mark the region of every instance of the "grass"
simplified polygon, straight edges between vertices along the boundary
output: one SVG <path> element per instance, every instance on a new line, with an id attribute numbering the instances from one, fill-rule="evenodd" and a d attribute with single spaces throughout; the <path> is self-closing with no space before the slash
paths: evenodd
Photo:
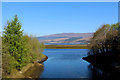
<path id="1" fill-rule="evenodd" d="M 6 78 L 39 78 L 39 76 L 43 72 L 44 69 L 44 65 L 40 63 L 37 62 L 34 62 L 34 63 L 28 63 L 26 66 L 23 67 L 23 68 L 21 69 L 21 71 L 15 69 L 12 69 L 12 73 L 7 75 L 4 74 L 3 78 L 7 79 Z M 45 58 L 45 55 L 42 54 L 42 56 L 40 57 L 41 60 L 43 60 L 43 58 Z M 45 61 L 45 60 L 44 60 Z M 19 79 L 18 80 L 19 80 Z M 21 80 L 21 79 L 20 79 Z"/>
<path id="2" fill-rule="evenodd" d="M 88 49 L 88 45 L 45 45 L 45 48 L 48 49 Z"/>
<path id="3" fill-rule="evenodd" d="M 7 78 L 6 76 L 3 77 L 4 79 L 9 78 L 18 78 L 16 79 L 21 80 L 21 78 L 29 78 L 27 79 L 32 78 L 39 78 L 39 75 L 43 72 L 44 68 L 43 64 L 37 63 L 31 63 L 27 64 L 27 66 L 24 66 L 21 71 L 19 71 L 15 69 L 14 68 L 12 74 L 8 75 L 7 74 Z"/>

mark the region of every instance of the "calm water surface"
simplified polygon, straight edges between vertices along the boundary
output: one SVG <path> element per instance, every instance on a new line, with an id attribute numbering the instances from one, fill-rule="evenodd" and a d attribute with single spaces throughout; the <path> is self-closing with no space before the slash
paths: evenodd
<path id="1" fill-rule="evenodd" d="M 93 75 L 91 69 L 89 68 L 90 64 L 82 59 L 82 57 L 87 56 L 87 49 L 44 49 L 46 50 L 42 53 L 48 56 L 48 60 L 45 62 L 44 63 L 44 70 L 40 76 L 40 78 L 91 78 Z"/>
<path id="2" fill-rule="evenodd" d="M 87 43 L 45 43 L 45 45 L 77 45 L 78 44 L 82 45 L 89 44 Z"/>

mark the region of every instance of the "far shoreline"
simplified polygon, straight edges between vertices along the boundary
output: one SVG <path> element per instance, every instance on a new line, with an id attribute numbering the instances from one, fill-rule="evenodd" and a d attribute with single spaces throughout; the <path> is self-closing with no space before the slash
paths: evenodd
<path id="1" fill-rule="evenodd" d="M 89 49 L 88 45 L 45 45 L 45 49 Z"/>

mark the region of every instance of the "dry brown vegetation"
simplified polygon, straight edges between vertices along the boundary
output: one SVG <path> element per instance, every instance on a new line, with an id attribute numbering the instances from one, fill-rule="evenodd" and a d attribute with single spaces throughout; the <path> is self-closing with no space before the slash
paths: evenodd
<path id="1" fill-rule="evenodd" d="M 45 48 L 56 49 L 88 49 L 88 45 L 45 45 Z"/>

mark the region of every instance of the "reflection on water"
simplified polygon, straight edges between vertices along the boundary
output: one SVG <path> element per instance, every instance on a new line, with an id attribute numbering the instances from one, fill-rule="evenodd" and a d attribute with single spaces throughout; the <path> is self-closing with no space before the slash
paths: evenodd
<path id="1" fill-rule="evenodd" d="M 100 70 L 93 66 L 89 63 L 83 60 L 82 57 L 88 56 L 87 55 L 87 49 L 45 49 L 45 51 L 43 53 L 48 56 L 48 60 L 45 62 L 44 63 L 44 71 L 41 73 L 40 78 L 79 78 L 84 79 L 84 78 L 88 80 L 88 79 L 91 80 L 96 80 L 100 79 L 98 80 L 108 79 L 110 75 L 109 74 L 104 72 L 104 73 Z"/>
<path id="2" fill-rule="evenodd" d="M 101 80 L 106 79 L 110 79 L 110 74 L 106 72 L 104 72 L 90 64 L 90 65 L 87 67 L 91 69 L 93 75 L 92 78 L 93 79 Z"/>
<path id="3" fill-rule="evenodd" d="M 93 74 L 92 79 L 97 80 L 120 80 L 120 74 L 116 72 L 117 73 L 113 73 L 112 71 L 112 70 L 108 73 L 107 71 L 103 70 L 103 71 L 90 64 L 90 65 L 87 67 L 91 69 L 92 73 Z M 110 73 L 111 71 L 112 73 Z"/>
<path id="4" fill-rule="evenodd" d="M 83 60 L 82 57 L 88 56 L 87 55 L 87 49 L 45 49 L 45 51 L 43 53 L 48 56 L 48 60 L 45 62 L 44 63 L 44 70 L 42 74 L 41 73 L 40 78 L 91 78 L 92 74 L 91 75 L 91 71 L 88 67 L 89 63 Z"/>

